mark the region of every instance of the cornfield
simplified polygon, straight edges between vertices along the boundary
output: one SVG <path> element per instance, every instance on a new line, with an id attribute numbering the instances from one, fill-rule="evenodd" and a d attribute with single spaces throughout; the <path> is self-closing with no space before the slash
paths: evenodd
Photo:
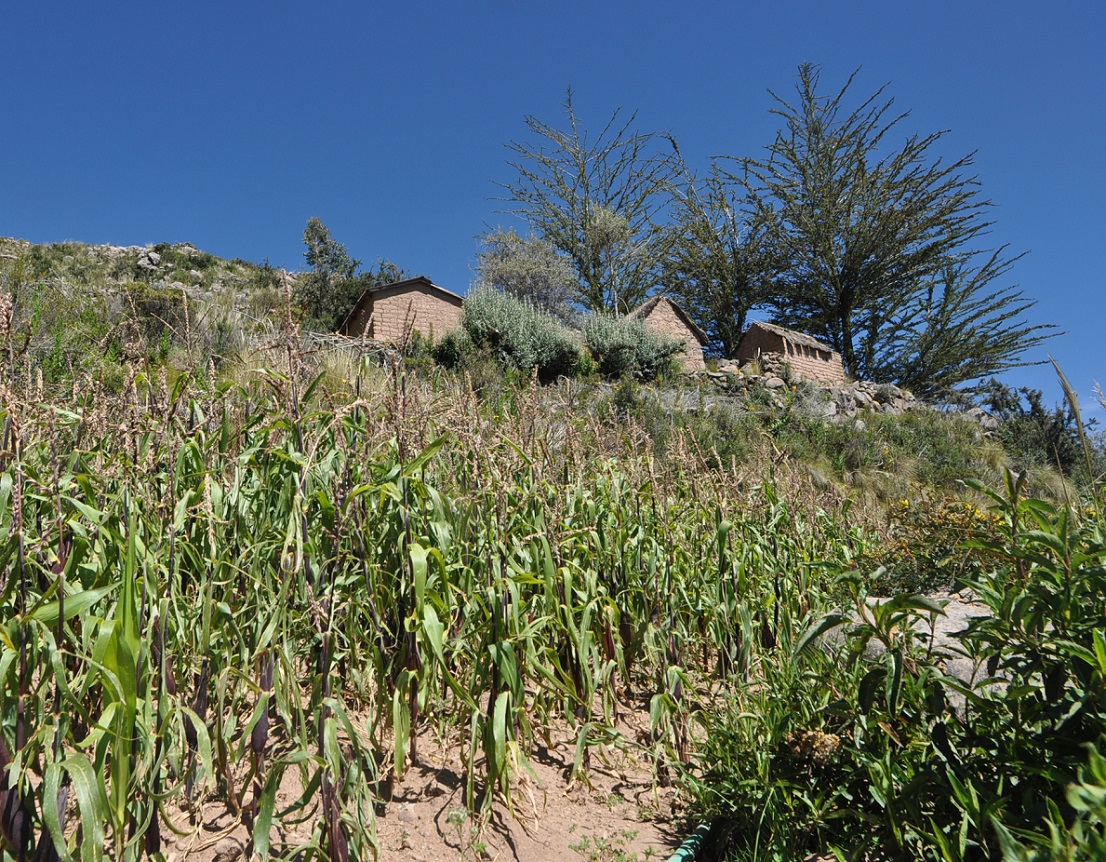
<path id="1" fill-rule="evenodd" d="M 820 609 L 822 559 L 846 560 L 867 541 L 842 508 L 827 515 L 801 487 L 751 480 L 739 467 L 708 468 L 709 457 L 677 441 L 669 458 L 656 461 L 629 430 L 603 432 L 572 416 L 550 423 L 537 388 L 519 390 L 500 419 L 461 382 L 428 386 L 402 374 L 358 376 L 337 396 L 289 356 L 285 371 L 261 370 L 248 386 L 220 388 L 186 373 L 172 387 L 132 369 L 122 395 L 108 396 L 90 385 L 55 404 L 12 368 L 0 398 L 0 649 L 0 799 L 5 850 L 17 859 L 159 858 L 169 834 L 192 834 L 200 804 L 216 800 L 249 828 L 254 855 L 343 860 L 376 856 L 374 816 L 418 753 L 419 734 L 428 728 L 457 741 L 464 753 L 466 802 L 474 812 L 512 801 L 520 770 L 553 727 L 569 728 L 576 741 L 574 771 L 585 781 L 595 747 L 617 739 L 617 714 L 634 704 L 648 704 L 652 737 L 644 746 L 661 782 L 692 755 L 700 715 L 718 691 L 753 679 L 760 652 L 793 641 Z M 273 840 L 280 823 L 306 823 L 312 833 L 299 844 Z M 281 804 L 277 790 L 291 777 L 299 798 Z"/>

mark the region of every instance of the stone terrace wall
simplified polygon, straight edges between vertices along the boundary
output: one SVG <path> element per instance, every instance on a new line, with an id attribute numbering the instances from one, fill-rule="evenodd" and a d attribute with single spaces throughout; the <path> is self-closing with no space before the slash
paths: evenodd
<path id="1" fill-rule="evenodd" d="M 667 301 L 659 301 L 643 321 L 649 330 L 655 333 L 683 341 L 684 346 L 678 356 L 683 372 L 697 372 L 706 368 L 701 345 L 697 339 Z"/>

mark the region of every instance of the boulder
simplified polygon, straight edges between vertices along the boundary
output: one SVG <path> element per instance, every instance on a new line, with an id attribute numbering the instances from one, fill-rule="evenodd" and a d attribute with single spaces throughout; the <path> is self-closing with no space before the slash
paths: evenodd
<path id="1" fill-rule="evenodd" d="M 831 390 L 832 401 L 837 407 L 836 413 L 842 415 L 850 417 L 855 416 L 858 406 L 858 402 L 854 392 L 843 389 L 835 388 Z"/>
<path id="2" fill-rule="evenodd" d="M 989 433 L 998 430 L 1000 424 L 998 420 L 981 407 L 974 407 L 964 411 L 963 415 L 979 424 L 985 432 Z"/>

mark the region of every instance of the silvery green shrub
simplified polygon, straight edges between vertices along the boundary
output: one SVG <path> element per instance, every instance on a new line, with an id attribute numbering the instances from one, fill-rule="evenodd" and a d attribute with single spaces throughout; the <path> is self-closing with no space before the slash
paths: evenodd
<path id="1" fill-rule="evenodd" d="M 524 370 L 536 368 L 543 380 L 572 374 L 579 360 L 580 349 L 570 333 L 549 314 L 538 309 L 528 302 L 510 296 L 493 288 L 481 285 L 465 299 L 462 325 L 475 346 L 488 348 L 496 358 L 508 365 Z"/>
<path id="2" fill-rule="evenodd" d="M 620 318 L 604 313 L 597 313 L 588 319 L 583 329 L 585 344 L 595 360 L 601 373 L 608 376 L 617 377 L 628 375 L 643 379 L 653 379 L 668 369 L 674 356 L 681 348 L 681 341 L 656 334 L 648 330 L 642 321 L 634 318 Z"/>

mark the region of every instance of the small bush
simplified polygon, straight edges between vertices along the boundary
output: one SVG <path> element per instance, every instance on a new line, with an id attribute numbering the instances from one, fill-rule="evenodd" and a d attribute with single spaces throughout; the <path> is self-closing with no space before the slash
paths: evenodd
<path id="1" fill-rule="evenodd" d="M 951 589 L 971 578 L 978 578 L 988 567 L 999 564 L 995 555 L 976 545 L 986 542 L 998 527 L 997 517 L 968 502 L 948 500 L 912 502 L 903 498 L 891 508 L 892 531 L 889 541 L 875 548 L 860 561 L 859 570 L 875 572 L 869 583 L 869 590 L 876 595 L 893 595 L 901 593 L 927 593 Z"/>
<path id="2" fill-rule="evenodd" d="M 671 369 L 673 357 L 680 351 L 682 345 L 678 340 L 657 335 L 649 331 L 641 320 L 630 318 L 618 318 L 605 314 L 594 314 L 585 324 L 583 332 L 586 345 L 596 362 L 601 373 L 610 377 L 633 376 L 640 379 L 651 380 L 663 375 Z"/>
<path id="3" fill-rule="evenodd" d="M 528 303 L 488 287 L 481 287 L 468 296 L 464 305 L 463 326 L 474 346 L 487 349 L 504 364 L 525 371 L 537 368 L 539 376 L 544 382 L 562 376 L 572 376 L 577 369 L 580 351 L 570 334 L 550 315 L 540 311 Z M 462 344 L 456 340 L 448 349 L 455 350 Z"/>
<path id="4" fill-rule="evenodd" d="M 436 363 L 451 370 L 458 370 L 464 365 L 466 357 L 474 348 L 472 340 L 465 329 L 456 329 L 447 333 L 433 348 L 432 356 Z"/>
<path id="5" fill-rule="evenodd" d="M 123 285 L 123 291 L 127 302 L 133 310 L 141 333 L 148 341 L 158 341 L 166 330 L 182 331 L 184 327 L 186 296 L 181 290 L 152 287 L 143 283 L 131 283 Z"/>

